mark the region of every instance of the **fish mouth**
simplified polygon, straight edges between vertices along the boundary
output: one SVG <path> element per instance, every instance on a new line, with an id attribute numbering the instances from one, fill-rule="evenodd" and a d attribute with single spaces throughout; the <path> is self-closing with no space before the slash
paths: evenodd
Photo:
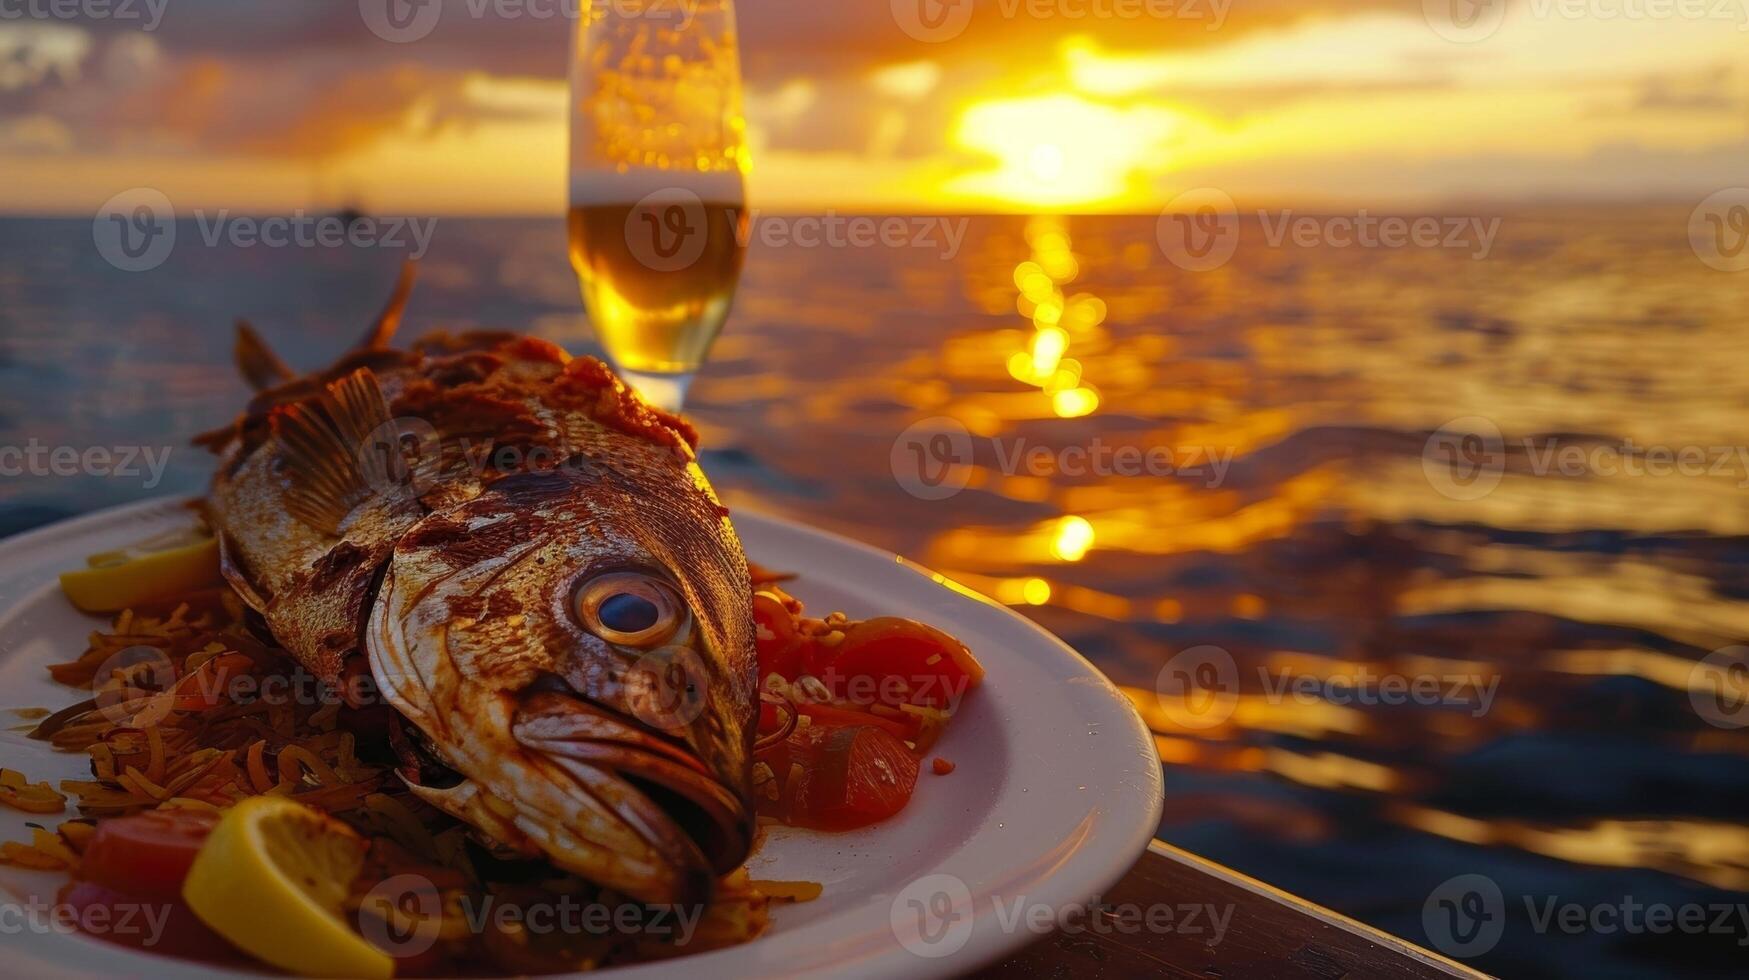
<path id="1" fill-rule="evenodd" d="M 711 766 L 681 742 L 573 694 L 539 690 L 524 697 L 511 729 L 518 744 L 547 758 L 648 843 L 657 856 L 676 871 L 680 903 L 701 902 L 709 898 L 715 879 L 741 866 L 751 849 L 753 830 L 751 807 L 723 783 Z"/>

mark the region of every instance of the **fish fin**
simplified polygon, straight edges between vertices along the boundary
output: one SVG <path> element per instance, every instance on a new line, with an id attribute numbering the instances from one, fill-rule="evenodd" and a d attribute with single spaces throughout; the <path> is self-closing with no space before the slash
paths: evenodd
<path id="1" fill-rule="evenodd" d="M 272 351 L 248 321 L 239 318 L 236 323 L 236 335 L 234 354 L 240 372 L 253 389 L 261 391 L 291 380 L 296 375 L 276 353 Z"/>
<path id="2" fill-rule="evenodd" d="M 400 324 L 408 300 L 417 277 L 417 262 L 410 259 L 403 262 L 395 288 L 388 302 L 370 329 L 355 346 L 353 350 L 375 350 L 386 349 L 390 344 Z"/>
<path id="3" fill-rule="evenodd" d="M 337 535 L 346 517 L 376 494 L 393 492 L 406 481 L 397 478 L 400 460 L 381 450 L 385 442 L 398 453 L 401 434 L 392 424 L 387 402 L 373 371 L 363 367 L 326 386 L 318 396 L 274 409 L 270 421 L 291 485 L 287 495 L 287 510 L 296 518 L 318 530 Z"/>
<path id="4" fill-rule="evenodd" d="M 264 613 L 268 607 L 268 599 L 260 593 L 242 561 L 235 543 L 227 534 L 218 534 L 221 574 L 248 607 L 258 613 Z"/>

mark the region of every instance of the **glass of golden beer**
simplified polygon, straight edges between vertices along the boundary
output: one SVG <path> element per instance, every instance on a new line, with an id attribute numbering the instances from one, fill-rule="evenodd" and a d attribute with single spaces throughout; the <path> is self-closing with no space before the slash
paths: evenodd
<path id="1" fill-rule="evenodd" d="M 623 377 L 653 403 L 676 411 L 728 315 L 741 270 L 748 226 L 743 180 L 748 164 L 733 0 L 614 0 L 610 3 L 585 1 L 576 31 L 571 74 L 569 247 L 596 337 Z"/>

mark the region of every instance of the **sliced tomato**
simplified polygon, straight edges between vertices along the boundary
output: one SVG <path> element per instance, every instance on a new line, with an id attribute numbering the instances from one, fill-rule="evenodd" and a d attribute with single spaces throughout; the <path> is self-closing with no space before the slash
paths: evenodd
<path id="1" fill-rule="evenodd" d="M 826 704 L 802 701 L 797 703 L 797 710 L 802 716 L 810 718 L 812 722 L 827 727 L 837 728 L 870 725 L 877 727 L 902 740 L 912 739 L 917 735 L 916 727 L 897 720 L 878 716 L 866 711 Z"/>
<path id="2" fill-rule="evenodd" d="M 182 884 L 195 857 L 218 818 L 216 814 L 193 810 L 155 810 L 101 821 L 81 858 L 80 875 L 85 881 L 131 896 L 136 900 L 158 900 L 179 903 Z"/>
<path id="3" fill-rule="evenodd" d="M 983 679 L 983 668 L 962 643 L 940 630 L 911 620 L 894 617 L 880 617 L 853 624 L 818 672 L 837 695 L 859 703 L 914 704 L 937 708 L 951 708 Z"/>
<path id="4" fill-rule="evenodd" d="M 148 901 L 87 881 L 73 881 L 62 890 L 57 900 L 69 910 L 82 932 L 105 941 L 165 954 L 216 962 L 243 962 L 244 958 L 225 940 L 205 925 L 186 905 L 179 902 Z"/>
<path id="5" fill-rule="evenodd" d="M 774 673 L 793 681 L 803 670 L 802 656 L 806 644 L 796 631 L 792 614 L 780 600 L 771 594 L 760 592 L 753 595 L 752 605 L 756 629 L 756 645 L 761 677 Z"/>
<path id="6" fill-rule="evenodd" d="M 829 728 L 811 726 L 790 739 L 790 761 L 800 764 L 800 773 L 793 786 L 786 787 L 789 805 L 788 821 L 794 825 L 836 831 L 855 829 L 875 823 L 902 811 L 914 790 L 919 764 L 903 742 L 885 730 L 872 726 Z"/>

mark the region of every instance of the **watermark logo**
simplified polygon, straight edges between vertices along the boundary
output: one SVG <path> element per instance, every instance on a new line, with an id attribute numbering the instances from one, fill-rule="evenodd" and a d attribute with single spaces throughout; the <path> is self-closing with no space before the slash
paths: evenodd
<path id="1" fill-rule="evenodd" d="M 1562 20 L 1640 23 L 1658 21 L 1724 21 L 1734 23 L 1739 31 L 1749 30 L 1749 6 L 1742 0 L 1528 0 L 1520 2 L 1513 3 L 1528 19 L 1536 21 Z M 1453 43 L 1470 44 L 1487 40 L 1499 31 L 1507 16 L 1508 0 L 1423 0 L 1423 16 L 1430 28 L 1442 38 Z"/>
<path id="2" fill-rule="evenodd" d="M 923 958 L 935 959 L 956 954 L 970 941 L 974 926 L 973 898 L 965 882 L 952 874 L 932 874 L 914 880 L 896 894 L 890 906 L 890 926 L 901 946 L 909 952 Z"/>
<path id="3" fill-rule="evenodd" d="M 1449 215 L 1380 215 L 1363 208 L 1353 213 L 1307 214 L 1290 209 L 1258 209 L 1253 213 L 1265 247 L 1276 249 L 1454 250 L 1467 252 L 1471 260 L 1485 260 L 1491 253 L 1504 219 L 1497 217 Z M 1199 188 L 1181 193 L 1168 204 L 1157 221 L 1156 236 L 1160 248 L 1171 263 L 1187 271 L 1206 272 L 1225 266 L 1239 249 L 1247 227 L 1230 195 L 1216 188 Z"/>
<path id="4" fill-rule="evenodd" d="M 1187 271 L 1204 272 L 1218 268 L 1230 261 L 1238 247 L 1240 232 L 1237 206 L 1230 195 L 1216 188 L 1197 188 L 1179 193 L 1168 203 L 1157 221 L 1156 235 L 1159 246 L 1172 264 Z"/>
<path id="5" fill-rule="evenodd" d="M 641 199 L 632 207 L 625 220 L 624 229 L 625 241 L 634 258 L 648 269 L 658 272 L 675 272 L 689 268 L 701 258 L 706 248 L 710 230 L 706 206 L 697 194 L 685 188 L 672 187 L 655 191 Z"/>
<path id="6" fill-rule="evenodd" d="M 1708 935 L 1733 937 L 1738 947 L 1749 946 L 1749 904 L 1726 902 L 1644 902 L 1630 894 L 1606 901 L 1563 901 L 1558 894 L 1520 895 L 1509 905 L 1497 881 L 1488 876 L 1474 873 L 1456 876 L 1440 884 L 1429 895 L 1423 906 L 1423 928 L 1432 947 L 1453 957 L 1473 957 L 1488 954 L 1502 941 L 1510 919 L 1535 935 Z M 1516 914 L 1521 900 L 1523 915 Z"/>
<path id="7" fill-rule="evenodd" d="M 1024 932 L 1040 936 L 1054 933 L 1066 937 L 1101 935 L 1174 934 L 1198 937 L 1206 947 L 1218 946 L 1226 936 L 1237 906 L 1195 902 L 1113 903 L 1096 896 L 1092 901 L 1066 904 L 1042 902 L 1023 894 L 988 898 L 989 914 L 982 925 L 1008 935 Z M 934 874 L 913 881 L 895 896 L 890 907 L 890 925 L 901 946 L 918 957 L 934 959 L 958 953 L 971 939 L 976 921 L 974 899 L 964 881 L 950 874 Z"/>
<path id="8" fill-rule="evenodd" d="M 364 22 L 373 34 L 386 41 L 399 44 L 412 43 L 423 39 L 432 33 L 442 16 L 443 0 L 359 0 L 359 11 Z"/>
<path id="9" fill-rule="evenodd" d="M 1172 478 L 1197 481 L 1210 490 L 1223 485 L 1237 452 L 1236 447 L 1144 445 L 1110 442 L 1098 436 L 1085 443 L 1055 446 L 1017 438 L 988 440 L 995 469 L 1006 476 L 1023 475 L 1037 479 L 1128 478 Z M 936 417 L 917 422 L 899 435 L 890 450 L 889 465 L 897 483 L 911 495 L 924 500 L 942 500 L 954 496 L 968 485 L 976 454 L 973 437 L 956 419 Z"/>
<path id="10" fill-rule="evenodd" d="M 1503 433 L 1492 420 L 1477 415 L 1452 420 L 1435 431 L 1424 444 L 1422 456 L 1423 472 L 1430 485 L 1442 495 L 1454 500 L 1465 501 L 1477 500 L 1493 492 L 1502 480 L 1505 468 L 1505 447 Z"/>
<path id="11" fill-rule="evenodd" d="M 890 469 L 896 481 L 907 493 L 919 499 L 933 501 L 950 498 L 965 488 L 970 480 L 974 454 L 971 434 L 956 418 L 937 416 L 918 421 L 905 429 L 893 443 L 889 458 Z"/>
<path id="12" fill-rule="evenodd" d="M 491 18 L 506 21 L 522 20 L 592 22 L 611 17 L 621 20 L 636 19 L 665 22 L 682 31 L 691 27 L 705 0 L 465 0 L 459 7 L 452 6 L 452 13 L 475 20 Z M 409 43 L 422 40 L 433 32 L 444 14 L 444 0 L 359 0 L 360 14 L 367 27 L 380 38 L 393 43 Z"/>
<path id="13" fill-rule="evenodd" d="M 1229 720 L 1238 706 L 1240 689 L 1237 663 L 1229 652 L 1217 646 L 1204 645 L 1181 650 L 1166 663 L 1156 678 L 1157 702 L 1172 723 L 1186 730 L 1204 730 L 1217 727 Z"/>
<path id="14" fill-rule="evenodd" d="M 1731 646 L 1714 651 L 1698 662 L 1691 670 L 1688 687 L 1691 703 L 1697 713 L 1709 723 L 1720 728 L 1733 729 L 1749 727 L 1749 646 Z"/>
<path id="15" fill-rule="evenodd" d="M 1465 874 L 1451 878 L 1434 889 L 1424 904 L 1422 918 L 1424 932 L 1437 950 L 1454 957 L 1470 957 L 1486 954 L 1498 944 L 1504 933 L 1506 912 L 1505 898 L 1498 884 L 1486 875 Z"/>
<path id="16" fill-rule="evenodd" d="M 353 217 L 331 214 L 309 214 L 300 209 L 283 216 L 256 217 L 236 214 L 221 208 L 212 212 L 197 208 L 192 214 L 201 241 L 208 249 L 224 245 L 234 248 L 388 248 L 406 251 L 409 258 L 419 259 L 429 250 L 438 219 Z M 168 196 L 154 188 L 134 188 L 114 196 L 99 209 L 93 223 L 93 241 L 100 256 L 112 266 L 125 272 L 142 272 L 158 268 L 169 258 L 178 241 L 177 211 Z"/>
<path id="17" fill-rule="evenodd" d="M 669 905 L 589 900 L 574 894 L 553 894 L 536 901 L 515 900 L 495 894 L 452 891 L 446 894 L 424 875 L 410 873 L 391 876 L 368 890 L 360 903 L 356 919 L 361 935 L 371 944 L 397 958 L 415 957 L 433 948 L 446 931 L 459 930 L 469 935 L 517 933 L 565 946 L 567 939 L 577 940 L 576 946 L 600 949 L 601 940 L 640 939 L 685 946 L 693 940 L 705 912 L 705 905 Z"/>
<path id="18" fill-rule="evenodd" d="M 1536 477 L 1553 477 L 1576 480 L 1590 479 L 1701 478 L 1733 481 L 1737 489 L 1749 489 L 1749 445 L 1641 445 L 1630 439 L 1615 442 L 1547 436 L 1526 437 L 1508 442 L 1494 421 L 1473 416 L 1452 420 L 1434 432 L 1423 446 L 1422 463 L 1425 477 L 1434 489 L 1450 499 L 1468 501 L 1483 498 L 1497 489 L 1511 459 L 1514 471 Z"/>
<path id="19" fill-rule="evenodd" d="M 1403 706 L 1467 710 L 1476 718 L 1490 712 L 1501 682 L 1499 675 L 1450 672 L 1401 673 L 1376 670 L 1366 665 L 1327 673 L 1309 673 L 1259 664 L 1255 671 L 1257 696 L 1269 704 L 1330 705 L 1371 709 Z M 1232 654 L 1219 646 L 1205 645 L 1180 650 L 1163 666 L 1156 679 L 1157 702 L 1169 721 L 1184 730 L 1197 731 L 1218 727 L 1232 717 L 1240 701 L 1241 673 Z"/>
<path id="20" fill-rule="evenodd" d="M 98 713 L 110 723 L 125 723 L 144 708 L 142 699 L 171 689 L 179 679 L 178 671 L 164 651 L 154 646 L 137 645 L 121 649 L 104 660 L 92 675 L 93 700 Z"/>
<path id="21" fill-rule="evenodd" d="M 374 886 L 363 896 L 357 912 L 359 932 L 372 945 L 396 958 L 411 958 L 429 951 L 440 938 L 443 922 L 443 899 L 434 883 L 423 875 L 409 873 L 391 876 Z"/>
<path id="22" fill-rule="evenodd" d="M 1701 202 L 1691 214 L 1688 225 L 1689 242 L 1696 256 L 1709 267 L 1719 271 L 1733 273 L 1749 270 L 1749 188 L 1740 187 L 1722 190 L 1711 195 Z"/>
<path id="23" fill-rule="evenodd" d="M 640 721 L 649 726 L 667 731 L 683 730 L 703 714 L 707 703 L 710 674 L 698 654 L 688 646 L 675 644 L 661 647 L 641 655 L 625 675 L 623 682 L 628 710 Z"/>
<path id="24" fill-rule="evenodd" d="M 1504 22 L 1507 11 L 1507 0 L 1422 0 L 1423 16 L 1430 28 L 1443 39 L 1456 43 L 1475 43 L 1486 40 L 1497 32 Z"/>
<path id="25" fill-rule="evenodd" d="M 140 187 L 123 191 L 113 196 L 100 207 L 93 222 L 93 240 L 99 254 L 114 268 L 127 272 L 141 272 L 155 269 L 168 259 L 176 242 L 176 214 L 173 204 L 165 194 L 154 188 Z"/>
<path id="26" fill-rule="evenodd" d="M 441 436 L 432 424 L 419 417 L 403 416 L 388 420 L 376 427 L 356 449 L 355 462 L 368 487 L 383 494 L 405 488 L 421 496 L 433 488 L 441 462 L 442 448 Z"/>
<path id="27" fill-rule="evenodd" d="M 926 43 L 943 43 L 961 36 L 969 26 L 974 8 L 974 0 L 890 0 L 891 12 L 895 22 L 905 34 L 918 41 Z"/>
<path id="28" fill-rule="evenodd" d="M 1202 21 L 1207 31 L 1216 31 L 1224 25 L 1234 0 L 986 0 L 986 11 L 1009 21 L 1023 18 L 1041 21 L 1062 21 L 1072 25 L 1092 21 Z M 890 0 L 893 18 L 903 32 L 914 39 L 927 43 L 941 43 L 960 37 L 969 28 L 975 0 Z"/>

